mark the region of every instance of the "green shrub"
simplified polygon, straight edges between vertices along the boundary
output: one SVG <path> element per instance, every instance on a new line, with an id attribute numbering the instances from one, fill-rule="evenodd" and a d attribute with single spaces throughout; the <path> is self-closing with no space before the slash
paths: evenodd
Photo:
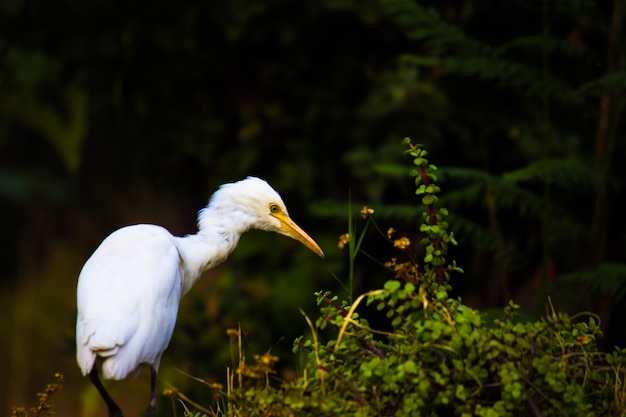
<path id="1" fill-rule="evenodd" d="M 545 317 L 535 321 L 522 321 L 517 315 L 518 306 L 511 302 L 502 312 L 501 317 L 489 320 L 478 311 L 449 296 L 451 274 L 463 271 L 446 258 L 448 245 L 457 243 L 446 222 L 447 210 L 437 207 L 436 167 L 426 160 L 427 152 L 407 138 L 403 143 L 408 147 L 407 154 L 413 157 L 416 192 L 426 208 L 419 230 L 422 234 L 423 260 L 418 265 L 407 238 L 393 239 L 393 229 L 386 233 L 387 239 L 406 253 L 408 261 L 392 260 L 385 264 L 395 275 L 380 289 L 372 290 L 350 301 L 340 300 L 337 295 L 322 291 L 316 293 L 321 315 L 315 322 L 305 316 L 311 330 L 311 338 L 301 337 L 294 342 L 294 351 L 305 354 L 303 369 L 295 380 L 282 382 L 278 389 L 267 382 L 272 370 L 263 356 L 255 358 L 256 365 L 247 366 L 241 363 L 236 371 L 238 384 L 230 374 L 228 393 L 206 411 L 214 415 L 272 416 L 494 416 L 623 416 L 626 412 L 626 393 L 623 348 L 607 354 L 598 351 L 596 340 L 602 336 L 597 317 L 589 312 L 572 316 L 557 312 L 549 303 Z M 363 238 L 363 232 L 359 237 L 343 235 L 339 243 L 348 245 L 352 262 Z M 373 219 L 373 210 L 366 208 L 362 211 L 368 225 Z M 375 328 L 370 325 L 367 317 L 384 318 Z M 323 332 L 331 340 L 321 341 Z"/>

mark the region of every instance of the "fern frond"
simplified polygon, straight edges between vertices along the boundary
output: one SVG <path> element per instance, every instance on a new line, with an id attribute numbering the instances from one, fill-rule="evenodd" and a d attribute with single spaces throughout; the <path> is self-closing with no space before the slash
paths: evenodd
<path id="1" fill-rule="evenodd" d="M 490 188 L 497 207 L 503 209 L 512 209 L 522 215 L 539 215 L 548 208 L 548 203 L 540 196 L 498 176 L 477 169 L 454 167 L 439 168 L 438 174 L 444 178 L 452 178 L 471 181 L 470 185 L 447 193 L 441 197 L 442 204 L 452 207 L 464 204 L 475 205 L 485 201 L 486 187 Z"/>
<path id="2" fill-rule="evenodd" d="M 601 12 L 599 10 L 597 0 L 569 0 L 571 1 L 554 2 L 550 5 L 555 8 L 555 13 L 563 14 L 564 16 L 569 15 L 570 18 L 577 19 L 584 15 L 587 21 L 592 22 L 596 25 L 600 25 L 600 29 L 606 30 L 606 25 L 602 25 L 604 21 L 601 16 Z"/>
<path id="3" fill-rule="evenodd" d="M 533 162 L 524 167 L 517 170 L 508 172 L 503 174 L 502 178 L 506 181 L 513 183 L 521 183 L 531 181 L 539 181 L 546 184 L 555 185 L 566 188 L 569 187 L 589 187 L 597 182 L 597 176 L 592 169 L 577 158 L 545 158 Z"/>
<path id="4" fill-rule="evenodd" d="M 440 180 L 446 180 L 453 179 L 467 181 L 475 181 L 488 182 L 497 180 L 497 177 L 490 173 L 484 170 L 467 167 L 455 166 L 438 166 L 438 176 Z"/>
<path id="5" fill-rule="evenodd" d="M 398 163 L 377 163 L 371 166 L 375 173 L 389 177 L 401 178 L 405 178 L 407 174 L 406 166 L 404 166 Z"/>
<path id="6" fill-rule="evenodd" d="M 465 187 L 458 188 L 452 191 L 448 191 L 445 195 L 440 196 L 439 200 L 442 205 L 448 207 L 477 206 L 484 202 L 485 196 L 485 182 L 480 182 L 469 185 Z"/>
<path id="7" fill-rule="evenodd" d="M 523 36 L 517 37 L 493 49 L 493 57 L 501 57 L 508 54 L 512 55 L 521 51 L 528 51 L 532 52 L 543 48 L 552 55 L 571 56 L 579 58 L 589 51 L 577 47 L 566 39 L 560 38 L 546 38 L 540 35 L 534 35 L 532 36 Z"/>
<path id="8" fill-rule="evenodd" d="M 561 276 L 557 279 L 561 283 L 566 283 L 585 286 L 587 290 L 603 293 L 612 294 L 614 303 L 619 303 L 624 300 L 626 293 L 626 264 L 618 263 L 603 263 L 592 271 L 579 272 Z"/>
<path id="9" fill-rule="evenodd" d="M 574 93 L 573 97 L 578 100 L 581 100 L 599 96 L 606 91 L 609 91 L 613 94 L 620 96 L 624 96 L 626 93 L 626 73 L 622 72 L 611 74 L 590 81 L 579 87 Z"/>
<path id="10" fill-rule="evenodd" d="M 567 207 L 559 204 L 557 200 L 547 199 L 531 190 L 522 187 L 522 175 L 518 178 L 519 182 L 509 180 L 500 176 L 496 176 L 477 169 L 453 167 L 445 167 L 439 169 L 438 173 L 442 179 L 453 179 L 471 182 L 466 186 L 450 191 L 440 197 L 440 202 L 443 206 L 459 208 L 465 206 L 475 207 L 486 204 L 488 188 L 496 208 L 514 213 L 521 217 L 533 219 L 553 231 L 549 235 L 560 236 L 565 240 L 585 236 L 585 226 L 577 220 L 571 210 Z M 561 185 L 566 185 L 566 179 L 560 179 L 557 183 Z M 542 223 L 546 218 L 547 213 L 550 220 L 546 225 Z M 574 181 L 570 175 L 569 181 Z M 585 182 L 581 180 L 577 184 Z M 529 174 L 527 181 L 531 178 Z"/>
<path id="11" fill-rule="evenodd" d="M 513 61 L 485 55 L 480 55 L 442 59 L 435 57 L 427 57 L 410 54 L 403 54 L 399 62 L 431 67 L 439 67 L 446 72 L 465 77 L 494 81 L 498 81 L 498 87 L 503 88 L 511 87 L 524 96 L 537 96 L 541 94 L 545 94 L 563 103 L 570 103 L 574 100 L 575 90 L 562 79 L 551 74 L 544 74 L 540 68 Z"/>
<path id="12" fill-rule="evenodd" d="M 458 27 L 449 24 L 443 20 L 438 12 L 433 8 L 427 8 L 411 0 L 383 0 L 381 4 L 384 10 L 395 20 L 399 27 L 403 29 L 407 37 L 411 39 L 421 41 L 433 49 L 440 51 L 444 49 L 448 50 L 452 49 L 460 53 L 473 53 L 480 52 L 485 53 L 489 50 L 489 46 L 473 39 L 464 34 Z"/>
<path id="13" fill-rule="evenodd" d="M 516 251 L 511 246 L 503 245 L 502 241 L 492 230 L 481 225 L 466 218 L 449 214 L 449 223 L 454 225 L 454 234 L 456 239 L 466 245 L 471 246 L 491 255 L 507 267 L 520 263 L 521 257 L 520 253 Z"/>

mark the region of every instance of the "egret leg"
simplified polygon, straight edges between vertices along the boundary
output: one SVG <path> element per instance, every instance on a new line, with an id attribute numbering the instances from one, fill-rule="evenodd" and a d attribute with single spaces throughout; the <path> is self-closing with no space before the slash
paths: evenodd
<path id="1" fill-rule="evenodd" d="M 146 411 L 147 417 L 156 417 L 156 387 L 157 373 L 155 369 L 151 367 L 151 380 L 150 397 L 148 405 Z"/>
<path id="2" fill-rule="evenodd" d="M 93 385 L 94 385 L 107 405 L 109 413 L 109 417 L 123 417 L 122 411 L 105 389 L 100 380 L 98 374 L 96 367 L 94 366 L 88 376 Z"/>

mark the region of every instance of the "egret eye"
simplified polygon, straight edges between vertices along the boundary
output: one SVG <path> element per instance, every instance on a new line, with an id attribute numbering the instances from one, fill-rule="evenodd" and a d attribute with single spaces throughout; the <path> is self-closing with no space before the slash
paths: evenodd
<path id="1" fill-rule="evenodd" d="M 281 210 L 278 204 L 274 203 L 271 203 L 269 207 L 271 213 L 279 213 Z"/>

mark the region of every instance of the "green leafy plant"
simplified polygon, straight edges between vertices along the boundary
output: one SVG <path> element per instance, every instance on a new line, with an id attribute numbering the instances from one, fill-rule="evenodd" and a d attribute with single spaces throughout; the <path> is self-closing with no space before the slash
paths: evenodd
<path id="1" fill-rule="evenodd" d="M 602 335 L 596 314 L 584 313 L 571 316 L 558 311 L 549 303 L 545 316 L 535 321 L 521 321 L 517 314 L 519 307 L 511 302 L 494 321 L 449 295 L 452 275 L 463 271 L 454 263 L 446 259 L 448 247 L 457 243 L 446 221 L 448 211 L 437 206 L 440 190 L 436 183 L 436 167 L 428 162 L 426 150 L 407 139 L 403 142 L 408 148 L 406 153 L 413 158 L 416 192 L 425 208 L 420 228 L 423 260 L 417 263 L 408 238 L 392 240 L 393 230 L 387 232 L 387 238 L 408 255 L 405 263 L 395 258 L 385 264 L 395 275 L 379 289 L 371 290 L 348 302 L 327 291 L 319 291 L 316 295 L 321 315 L 314 321 L 305 315 L 312 336 L 297 338 L 293 350 L 304 354 L 304 364 L 298 377 L 274 387 L 270 384 L 271 365 L 257 374 L 238 371 L 239 384 L 230 384 L 226 397 L 228 415 L 263 416 L 295 415 L 304 416 L 335 415 L 378 416 L 622 416 L 626 411 L 626 397 L 624 361 L 625 350 L 619 348 L 610 353 L 599 352 L 596 342 Z M 374 212 L 366 207 L 362 212 L 370 223 Z M 360 246 L 364 229 L 351 250 Z M 376 318 L 377 326 L 370 325 L 370 318 Z M 352 236 L 340 240 L 345 245 Z"/>

